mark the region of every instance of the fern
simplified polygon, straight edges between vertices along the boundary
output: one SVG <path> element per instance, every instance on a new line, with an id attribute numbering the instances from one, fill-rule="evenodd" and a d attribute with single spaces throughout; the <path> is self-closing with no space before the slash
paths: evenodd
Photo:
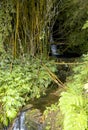
<path id="1" fill-rule="evenodd" d="M 68 113 L 65 115 L 64 122 L 64 130 L 83 130 L 87 129 L 87 115 L 84 110 L 82 112 L 81 109 L 79 113 L 76 113 L 73 111 L 66 112 Z"/>
<path id="2" fill-rule="evenodd" d="M 85 63 L 83 64 L 82 64 L 76 67 L 74 67 L 74 73 L 69 79 L 67 85 L 67 92 L 63 92 L 61 93 L 61 97 L 59 101 L 60 109 L 61 110 L 63 115 L 64 115 L 64 122 L 63 124 L 64 130 L 87 130 L 88 126 L 88 99 L 87 101 L 88 97 L 88 92 L 87 94 L 88 86 L 88 82 L 87 84 L 88 78 L 88 55 L 87 55 L 81 60 Z"/>
<path id="3" fill-rule="evenodd" d="M 85 130 L 87 127 L 87 114 L 85 110 L 86 101 L 85 98 L 84 99 L 82 95 L 78 95 L 67 92 L 63 92 L 61 95 L 60 102 L 60 108 L 61 110 L 64 115 L 64 130 L 75 130 L 73 129 L 78 130 Z"/>

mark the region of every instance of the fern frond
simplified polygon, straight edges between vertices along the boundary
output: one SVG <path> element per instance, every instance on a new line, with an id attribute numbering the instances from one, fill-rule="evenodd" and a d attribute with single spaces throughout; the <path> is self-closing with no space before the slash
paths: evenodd
<path id="1" fill-rule="evenodd" d="M 87 114 L 84 108 L 85 108 L 85 99 L 82 95 L 78 95 L 71 93 L 67 92 L 63 92 L 61 95 L 61 97 L 59 101 L 60 101 L 59 106 L 60 104 L 60 108 L 62 112 L 64 115 L 64 130 L 85 130 L 87 127 Z"/>

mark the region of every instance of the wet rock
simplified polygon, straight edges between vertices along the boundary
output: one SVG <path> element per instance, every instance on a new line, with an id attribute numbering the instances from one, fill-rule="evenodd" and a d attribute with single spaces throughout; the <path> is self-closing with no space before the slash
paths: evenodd
<path id="1" fill-rule="evenodd" d="M 26 118 L 25 116 L 26 121 L 25 122 L 28 130 L 44 130 L 44 121 L 43 123 L 42 112 L 41 114 L 40 110 L 36 109 L 31 109 L 33 110 L 28 110 L 26 113 Z"/>
<path id="2" fill-rule="evenodd" d="M 22 108 L 22 111 L 26 111 L 31 109 L 33 106 L 32 104 L 30 104 L 26 105 L 26 106 Z"/>

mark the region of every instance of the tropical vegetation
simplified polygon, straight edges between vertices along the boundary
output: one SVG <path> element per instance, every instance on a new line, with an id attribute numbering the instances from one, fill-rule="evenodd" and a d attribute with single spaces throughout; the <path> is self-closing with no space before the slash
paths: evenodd
<path id="1" fill-rule="evenodd" d="M 6 126 L 14 120 L 23 106 L 24 106 L 31 100 L 42 97 L 41 95 L 45 94 L 47 89 L 53 81 L 60 87 L 64 88 L 59 100 L 56 104 L 52 104 L 51 107 L 47 108 L 44 113 L 46 118 L 50 111 L 54 111 L 57 113 L 56 120 L 54 125 L 57 130 L 57 124 L 64 130 L 88 130 L 88 34 L 88 0 L 42 0 L 38 1 L 32 0 L 1 0 L 0 3 L 0 123 Z M 62 43 L 67 46 L 62 50 L 62 54 L 67 51 L 77 53 L 81 55 L 76 61 L 78 61 L 73 64 L 63 63 L 70 68 L 70 76 L 66 78 L 66 82 L 62 83 L 57 77 L 55 72 L 57 71 L 56 59 L 52 60 L 49 56 L 50 50 L 50 46 L 52 43 L 61 45 Z M 49 119 L 46 127 L 47 130 L 51 130 L 50 121 Z M 59 63 L 60 65 L 64 62 Z"/>

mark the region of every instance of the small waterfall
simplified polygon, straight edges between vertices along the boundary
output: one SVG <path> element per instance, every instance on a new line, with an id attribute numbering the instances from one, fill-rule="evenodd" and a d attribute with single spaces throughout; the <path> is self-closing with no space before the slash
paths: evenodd
<path id="1" fill-rule="evenodd" d="M 25 112 L 21 112 L 20 116 L 16 119 L 15 124 L 14 122 L 13 130 L 28 130 L 26 129 L 25 120 Z"/>
<path id="2" fill-rule="evenodd" d="M 57 46 L 55 44 L 51 44 L 51 52 L 53 56 L 59 55 L 57 51 Z"/>
<path id="3" fill-rule="evenodd" d="M 30 125 L 30 129 L 29 127 L 28 129 L 25 123 L 25 113 L 27 112 L 21 112 L 21 113 L 17 119 L 16 120 L 13 126 L 13 129 L 11 130 L 45 130 L 43 128 L 43 124 L 35 122 L 30 120 L 28 121 Z"/>

